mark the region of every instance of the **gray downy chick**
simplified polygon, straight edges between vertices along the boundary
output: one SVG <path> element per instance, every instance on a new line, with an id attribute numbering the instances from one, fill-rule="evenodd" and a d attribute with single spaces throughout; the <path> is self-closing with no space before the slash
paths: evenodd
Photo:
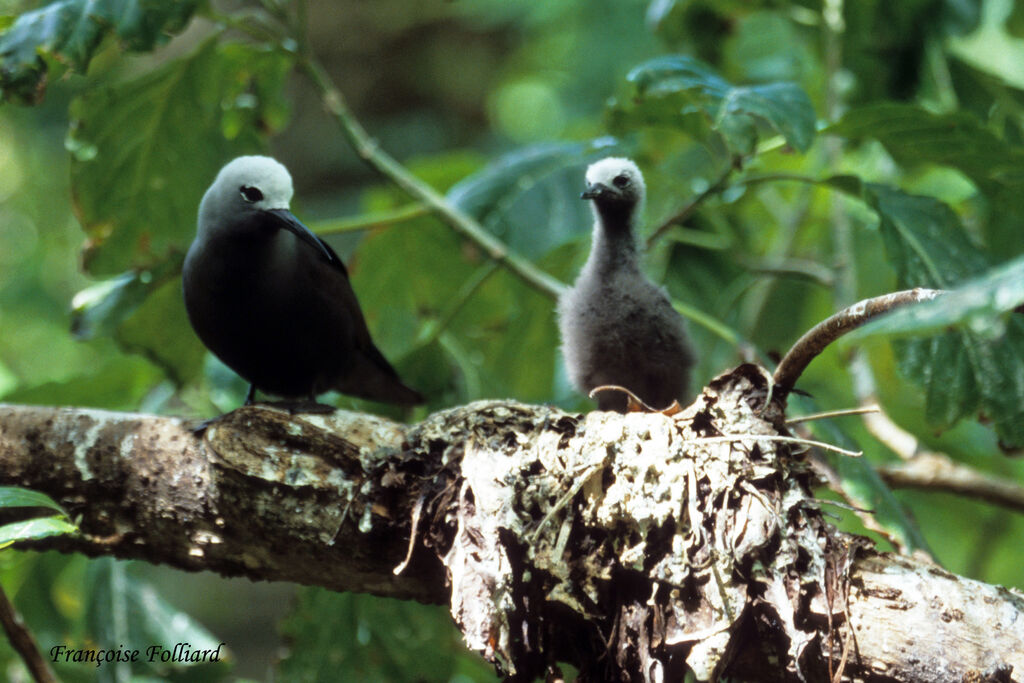
<path id="1" fill-rule="evenodd" d="M 396 372 L 373 343 L 345 267 L 333 249 L 302 224 L 288 209 L 293 192 L 291 176 L 280 162 L 265 156 L 242 156 L 225 165 L 203 197 L 199 209 L 197 234 L 183 265 L 183 293 L 189 320 L 200 339 L 213 353 L 251 385 L 245 404 L 251 404 L 256 389 L 288 399 L 310 399 L 309 409 L 331 409 L 314 402 L 316 396 L 329 390 L 382 402 L 413 404 L 423 401 L 421 395 L 403 384 Z"/>
<path id="2" fill-rule="evenodd" d="M 586 394 L 596 387 L 604 385 L 620 385 L 630 390 L 645 403 L 655 408 L 666 408 L 675 400 L 685 401 L 688 397 L 690 376 L 695 359 L 682 318 L 673 308 L 664 289 L 653 284 L 641 271 L 635 231 L 644 204 L 645 186 L 641 172 L 630 159 L 612 157 L 593 163 L 586 171 L 586 189 L 580 197 L 591 200 L 595 221 L 590 254 L 574 285 L 561 296 L 558 303 L 558 314 L 563 353 L 570 380 L 577 389 Z M 628 398 L 620 392 L 604 391 L 597 395 L 598 409 L 626 412 Z"/>

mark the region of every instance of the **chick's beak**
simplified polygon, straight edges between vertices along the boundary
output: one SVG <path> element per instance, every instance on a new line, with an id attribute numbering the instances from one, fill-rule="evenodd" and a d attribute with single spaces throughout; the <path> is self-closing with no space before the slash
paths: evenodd
<path id="1" fill-rule="evenodd" d="M 611 193 L 611 188 L 602 183 L 588 183 L 586 189 L 581 193 L 580 198 L 583 199 L 595 199 L 607 196 Z"/>

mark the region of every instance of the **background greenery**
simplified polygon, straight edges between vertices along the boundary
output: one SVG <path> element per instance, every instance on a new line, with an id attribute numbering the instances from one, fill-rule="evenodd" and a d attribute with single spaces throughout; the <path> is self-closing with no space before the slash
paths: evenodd
<path id="1" fill-rule="evenodd" d="M 239 405 L 245 386 L 201 348 L 184 319 L 178 271 L 201 195 L 221 165 L 236 154 L 267 150 L 291 168 L 297 192 L 293 209 L 343 253 L 378 345 L 430 402 L 402 419 L 480 398 L 507 398 L 587 409 L 564 378 L 550 296 L 490 262 L 486 253 L 369 169 L 352 150 L 303 67 L 309 56 L 323 64 L 359 119 L 386 150 L 530 263 L 569 283 L 589 249 L 590 213 L 578 196 L 586 163 L 611 153 L 633 156 L 645 172 L 649 190 L 645 238 L 677 216 L 680 223 L 659 232 L 648 253 L 648 269 L 693 316 L 701 383 L 748 357 L 768 362 L 814 323 L 861 298 L 911 286 L 954 287 L 980 276 L 957 306 L 928 309 L 916 319 L 883 323 L 880 334 L 831 349 L 811 365 L 799 386 L 814 396 L 793 406 L 793 413 L 856 406 L 850 356 L 859 349 L 885 411 L 926 446 L 985 472 L 1024 483 L 1024 465 L 1013 457 L 1024 443 L 1024 325 L 1007 312 L 1024 301 L 1024 243 L 1018 218 L 1024 208 L 1024 9 L 1008 0 L 803 1 L 579 0 L 509 3 L 504 0 L 166 3 L 65 0 L 51 4 L 0 0 L 0 399 L 7 402 L 89 406 L 206 417 Z M 234 661 L 200 671 L 59 667 L 64 680 L 268 678 L 318 681 L 343 671 L 360 680 L 492 680 L 493 672 L 463 649 L 444 609 L 350 595 L 189 575 L 160 568 L 9 551 L 0 553 L 0 577 L 44 647 L 227 641 Z M 847 498 L 876 511 L 872 532 L 847 514 L 840 523 L 876 538 L 883 547 L 926 548 L 951 571 L 1024 588 L 1020 515 L 946 494 L 887 490 L 871 466 L 896 459 L 852 417 L 815 427 L 817 436 L 865 450 L 863 461 L 831 460 Z M 3 642 L 0 667 L 14 681 L 26 674 Z M 387 412 L 388 408 L 334 396 L 339 406 Z"/>

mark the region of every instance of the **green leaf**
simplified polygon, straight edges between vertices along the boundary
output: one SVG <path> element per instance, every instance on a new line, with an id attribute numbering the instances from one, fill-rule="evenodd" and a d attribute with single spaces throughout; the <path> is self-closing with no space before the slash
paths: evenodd
<path id="1" fill-rule="evenodd" d="M 171 62 L 136 79 L 87 92 L 72 103 L 73 123 L 68 145 L 72 151 L 71 184 L 78 217 L 89 237 L 83 260 L 86 270 L 94 275 L 112 275 L 134 268 L 153 268 L 172 252 L 183 252 L 194 235 L 198 202 L 221 166 L 238 154 L 260 151 L 260 132 L 281 121 L 280 104 L 275 100 L 265 107 L 260 94 L 278 84 L 291 64 L 291 57 L 252 46 L 233 44 L 220 45 L 212 38 L 190 56 Z M 236 117 L 244 116 L 244 126 Z"/>
<path id="2" fill-rule="evenodd" d="M 984 275 L 974 279 L 938 298 L 896 310 L 870 323 L 848 335 L 847 340 L 852 341 L 881 334 L 889 335 L 937 333 L 954 326 L 965 327 L 983 337 L 1000 337 L 1005 331 L 1005 318 L 1007 313 L 1024 304 L 1024 256 L 991 269 Z"/>
<path id="3" fill-rule="evenodd" d="M 185 384 L 201 372 L 205 350 L 189 323 L 183 301 L 180 278 L 176 277 L 157 288 L 133 314 L 118 325 L 115 338 L 120 346 L 128 351 L 141 354 L 160 367 L 179 385 Z"/>
<path id="4" fill-rule="evenodd" d="M 153 291 L 157 289 L 180 270 L 181 265 L 178 259 L 171 259 L 151 269 L 133 270 L 93 285 L 76 293 L 72 300 L 71 321 L 71 332 L 76 339 L 84 340 L 112 334 L 120 323 L 131 316 Z"/>
<path id="5" fill-rule="evenodd" d="M 1018 2 L 1014 2 L 1010 13 L 1006 20 L 1005 25 L 1007 32 L 1011 35 L 1017 38 L 1024 38 L 1024 6 Z"/>
<path id="6" fill-rule="evenodd" d="M 666 100 L 681 114 L 699 110 L 709 120 L 712 128 L 720 133 L 733 153 L 744 155 L 752 153 L 759 138 L 758 125 L 766 125 L 784 138 L 789 145 L 800 151 L 806 151 L 814 141 L 816 117 L 809 98 L 802 88 L 795 83 L 779 82 L 747 86 L 735 86 L 722 78 L 704 63 L 686 55 L 669 55 L 650 60 L 633 69 L 626 78 L 634 85 L 637 102 L 634 106 L 640 108 Z"/>
<path id="7" fill-rule="evenodd" d="M 1001 140 L 972 115 L 960 112 L 944 114 L 933 114 L 915 105 L 885 103 L 851 110 L 825 132 L 842 135 L 854 141 L 870 138 L 879 141 L 899 164 L 910 166 L 925 163 L 939 164 L 955 168 L 969 178 L 983 191 L 993 195 L 1005 187 L 1019 187 L 1024 185 L 1024 149 Z"/>
<path id="8" fill-rule="evenodd" d="M 80 71 L 85 71 L 106 35 L 113 33 L 128 50 L 148 51 L 167 40 L 171 34 L 180 31 L 188 22 L 201 0 L 170 0 L 166 2 L 154 2 L 146 0 L 59 0 L 34 11 L 23 13 L 0 37 L 0 98 L 35 103 L 42 98 L 47 74 L 46 57 Z"/>
<path id="9" fill-rule="evenodd" d="M 34 539 L 76 531 L 77 527 L 66 520 L 67 515 L 55 501 L 44 493 L 23 488 L 3 486 L 0 490 L 0 509 L 12 510 L 17 508 L 46 509 L 56 511 L 59 515 L 39 516 L 6 524 L 0 527 L 0 548 L 16 541 Z"/>
<path id="10" fill-rule="evenodd" d="M 578 235 L 583 227 L 589 228 L 591 222 L 589 205 L 578 198 L 583 186 L 583 169 L 587 163 L 612 154 L 617 143 L 611 138 L 601 138 L 588 143 L 542 143 L 522 148 L 501 157 L 480 171 L 459 182 L 448 191 L 447 198 L 451 203 L 475 218 L 518 253 L 534 259 Z"/>
<path id="11" fill-rule="evenodd" d="M 993 423 L 996 433 L 1007 447 L 1024 446 L 1024 323 L 1014 317 L 1007 325 L 1003 335 L 1001 325 L 985 333 L 964 329 L 930 338 L 897 341 L 895 348 L 901 370 L 925 389 L 927 419 L 939 427 L 946 428 L 980 409 Z M 990 258 L 969 239 L 955 213 L 945 204 L 929 197 L 910 195 L 882 185 L 868 184 L 863 186 L 863 198 L 877 213 L 887 257 L 896 270 L 901 288 L 922 287 L 949 289 L 987 269 Z M 1012 275 L 1008 287 L 1014 287 Z"/>
<path id="12" fill-rule="evenodd" d="M 150 584 L 130 574 L 128 563 L 101 557 L 89 564 L 85 584 L 89 601 L 85 617 L 92 637 L 100 647 L 140 651 L 139 661 L 131 666 L 132 672 L 171 676 L 176 672 L 189 671 L 189 681 L 203 674 L 215 678 L 229 667 L 230 654 L 226 645 L 195 620 L 163 599 Z M 162 661 L 163 653 L 172 653 L 178 643 L 187 643 L 190 652 L 218 651 L 219 662 Z M 115 666 L 104 667 L 98 672 L 108 680 L 114 680 Z"/>
<path id="13" fill-rule="evenodd" d="M 0 486 L 0 508 L 35 507 L 49 508 L 58 512 L 64 515 L 62 508 L 51 498 L 47 495 L 41 492 L 17 487 Z"/>
<path id="14" fill-rule="evenodd" d="M 337 680 L 339 671 L 344 671 L 344 678 L 355 681 L 449 681 L 457 671 L 470 669 L 474 675 L 470 680 L 495 680 L 494 675 L 478 656 L 467 653 L 445 607 L 350 593 L 340 594 L 317 588 L 302 588 L 295 611 L 284 623 L 282 629 L 291 647 L 279 666 L 277 679 L 283 682 Z M 467 667 L 463 660 L 470 660 L 475 666 Z"/>
<path id="15" fill-rule="evenodd" d="M 901 287 L 909 288 L 917 286 L 948 289 L 965 279 L 986 269 L 989 264 L 988 256 L 970 240 L 959 219 L 948 205 L 931 197 L 911 195 L 885 185 L 869 184 L 864 187 L 864 200 L 877 212 L 880 221 L 879 225 L 889 261 L 895 266 Z"/>
<path id="16" fill-rule="evenodd" d="M 0 548 L 17 541 L 40 539 L 45 537 L 76 532 L 78 528 L 61 517 L 40 517 L 7 524 L 0 527 Z"/>

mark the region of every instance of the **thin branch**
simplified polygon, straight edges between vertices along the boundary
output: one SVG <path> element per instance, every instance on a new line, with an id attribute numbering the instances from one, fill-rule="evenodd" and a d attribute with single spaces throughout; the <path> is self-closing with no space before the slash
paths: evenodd
<path id="1" fill-rule="evenodd" d="M 357 154 L 375 170 L 413 198 L 423 203 L 441 220 L 458 233 L 478 246 L 491 258 L 500 263 L 530 286 L 553 299 L 557 299 L 566 286 L 528 261 L 509 251 L 507 246 L 488 232 L 479 223 L 450 203 L 433 188 L 416 177 L 378 145 L 352 113 L 342 93 L 333 83 L 323 66 L 307 52 L 300 55 L 300 65 L 320 93 L 326 109 L 334 118 Z"/>
<path id="2" fill-rule="evenodd" d="M 35 681 L 39 683 L 53 683 L 56 679 L 40 653 L 34 637 L 23 621 L 1 586 L 0 587 L 0 622 L 12 647 L 16 650 Z"/>
<path id="3" fill-rule="evenodd" d="M 369 230 L 403 223 L 429 214 L 427 207 L 420 203 L 413 203 L 388 211 L 361 215 L 350 218 L 315 222 L 309 225 L 314 232 L 322 236 Z"/>
<path id="4" fill-rule="evenodd" d="M 886 483 L 893 488 L 911 488 L 954 493 L 969 498 L 986 502 L 1024 513 L 1024 488 L 1008 479 L 981 473 L 974 469 L 956 462 L 945 454 L 930 452 L 920 452 L 911 459 L 898 464 L 879 467 L 878 472 Z"/>
<path id="5" fill-rule="evenodd" d="M 921 450 L 919 441 L 911 434 L 895 423 L 883 412 L 864 416 L 864 423 L 870 433 L 904 461 L 900 463 L 879 467 L 878 472 L 888 486 L 895 488 L 909 488 L 948 492 L 1000 506 L 1024 513 L 1024 487 L 1004 478 L 984 473 L 954 460 L 944 453 Z"/>
<path id="6" fill-rule="evenodd" d="M 775 370 L 774 379 L 776 390 L 784 397 L 788 394 L 810 362 L 830 344 L 848 332 L 883 314 L 903 306 L 932 299 L 939 295 L 943 291 L 920 288 L 915 288 L 868 299 L 859 302 L 840 311 L 817 325 L 803 335 L 786 354 Z"/>
<path id="7" fill-rule="evenodd" d="M 835 276 L 832 270 L 817 262 L 808 259 L 784 258 L 768 262 L 751 259 L 741 259 L 741 263 L 752 272 L 778 276 L 798 276 L 803 277 L 825 287 L 833 287 L 835 283 Z"/>
<path id="8" fill-rule="evenodd" d="M 735 168 L 731 164 L 717 180 L 683 207 L 680 211 L 666 219 L 650 234 L 645 243 L 645 249 L 650 250 L 657 241 L 673 226 L 685 223 L 701 204 L 714 194 L 720 193 L 725 187 Z"/>

